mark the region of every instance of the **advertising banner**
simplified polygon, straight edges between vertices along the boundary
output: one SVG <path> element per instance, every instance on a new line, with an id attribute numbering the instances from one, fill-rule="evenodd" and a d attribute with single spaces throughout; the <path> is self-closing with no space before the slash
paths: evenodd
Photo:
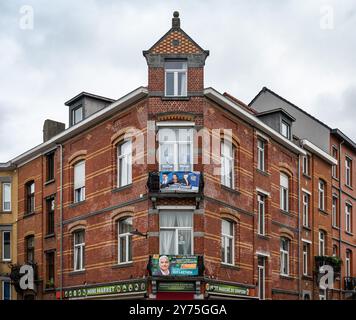
<path id="1" fill-rule="evenodd" d="M 185 256 L 163 255 L 153 255 L 151 261 L 151 271 L 153 276 L 198 276 L 198 256 Z"/>
<path id="2" fill-rule="evenodd" d="M 160 171 L 160 192 L 199 192 L 200 172 L 180 171 Z"/>
<path id="3" fill-rule="evenodd" d="M 249 294 L 249 290 L 248 288 L 232 285 L 220 283 L 207 283 L 206 286 L 206 291 L 212 294 L 233 295 L 241 295 L 248 296 Z"/>

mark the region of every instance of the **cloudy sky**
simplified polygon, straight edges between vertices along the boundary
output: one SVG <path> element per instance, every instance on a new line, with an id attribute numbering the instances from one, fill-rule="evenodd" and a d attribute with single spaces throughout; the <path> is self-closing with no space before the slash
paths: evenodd
<path id="1" fill-rule="evenodd" d="M 320 119 L 330 126 L 339 128 L 352 139 L 356 141 L 356 2 L 352 0 L 253 0 L 245 1 L 182 0 L 178 1 L 160 0 L 100 0 L 46 0 L 0 0 L 0 162 L 4 162 L 42 142 L 42 126 L 45 119 L 51 119 L 63 122 L 68 126 L 68 109 L 63 103 L 83 90 L 116 99 L 142 85 L 147 85 L 147 69 L 142 50 L 147 49 L 171 27 L 172 11 L 180 10 L 182 28 L 205 49 L 211 50 L 205 68 L 205 87 L 211 86 L 222 92 L 227 91 L 248 104 L 263 86 L 268 87 Z M 33 29 L 31 25 L 31 12 L 33 12 Z"/>

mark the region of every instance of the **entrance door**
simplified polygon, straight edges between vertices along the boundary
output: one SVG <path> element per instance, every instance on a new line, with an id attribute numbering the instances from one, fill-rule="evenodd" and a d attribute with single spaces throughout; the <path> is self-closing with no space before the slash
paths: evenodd
<path id="1" fill-rule="evenodd" d="M 265 299 L 265 262 L 266 258 L 262 256 L 258 256 L 258 293 L 260 301 Z"/>

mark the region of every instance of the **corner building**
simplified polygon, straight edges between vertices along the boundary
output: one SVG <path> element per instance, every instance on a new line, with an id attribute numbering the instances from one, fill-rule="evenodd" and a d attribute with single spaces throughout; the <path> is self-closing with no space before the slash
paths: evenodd
<path id="1" fill-rule="evenodd" d="M 291 128 L 292 116 L 281 109 L 275 114 L 285 119 L 283 128 L 273 128 L 268 114 L 262 114 L 227 93 L 222 94 L 211 88 L 204 88 L 204 68 L 209 51 L 203 49 L 181 29 L 179 14 L 174 12 L 171 29 L 148 50 L 143 52 L 148 66 L 148 86 L 139 88 L 116 100 L 83 92 L 68 101 L 70 127 L 64 131 L 63 125 L 53 121 L 44 123 L 44 143 L 11 160 L 18 168 L 18 260 L 20 264 L 32 262 L 36 269 L 36 288 L 18 294 L 21 299 L 124 299 L 131 298 L 154 299 L 198 299 L 221 298 L 248 299 L 302 299 L 300 187 L 302 158 L 307 155 L 306 149 L 293 139 Z M 322 159 L 321 169 L 331 173 L 332 158 L 310 144 Z M 160 263 L 167 257 L 171 266 L 169 274 L 159 269 Z M 330 197 L 331 174 L 324 177 L 329 189 L 326 194 Z M 331 202 L 325 197 L 325 209 L 330 210 Z"/>

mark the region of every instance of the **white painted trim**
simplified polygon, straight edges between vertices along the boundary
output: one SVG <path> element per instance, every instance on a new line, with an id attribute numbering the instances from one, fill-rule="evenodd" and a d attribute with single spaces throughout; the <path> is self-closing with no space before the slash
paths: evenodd
<path id="1" fill-rule="evenodd" d="M 296 154 L 300 154 L 305 155 L 306 151 L 299 147 L 276 131 L 267 125 L 255 116 L 251 114 L 245 110 L 238 104 L 232 101 L 221 94 L 213 88 L 205 88 L 204 91 L 205 96 L 214 101 L 228 110 L 241 118 L 252 125 L 257 129 L 261 130 L 275 140 Z"/>
<path id="2" fill-rule="evenodd" d="M 304 148 L 315 154 L 327 162 L 332 165 L 337 165 L 338 163 L 338 161 L 327 153 L 312 143 L 306 139 L 302 139 L 301 143 L 303 147 Z"/>
<path id="3" fill-rule="evenodd" d="M 270 192 L 268 192 L 258 187 L 256 187 L 256 191 L 259 193 L 261 193 L 268 196 L 269 198 L 270 196 Z"/>
<path id="4" fill-rule="evenodd" d="M 311 196 L 312 195 L 311 192 L 303 188 L 302 187 L 302 192 L 303 192 Z"/>
<path id="5" fill-rule="evenodd" d="M 159 210 L 195 210 L 196 208 L 196 206 L 172 206 L 166 205 L 163 205 L 155 207 Z"/>
<path id="6" fill-rule="evenodd" d="M 269 138 L 267 136 L 260 132 L 256 130 L 256 135 L 260 137 L 264 140 L 268 142 L 269 142 Z"/>
<path id="7" fill-rule="evenodd" d="M 257 251 L 254 253 L 258 256 L 262 256 L 270 258 L 270 253 L 268 252 Z"/>
<path id="8" fill-rule="evenodd" d="M 309 243 L 307 244 L 312 244 L 312 241 L 305 239 L 302 238 L 302 242 Z"/>
<path id="9" fill-rule="evenodd" d="M 169 127 L 173 127 L 190 126 L 195 126 L 195 122 L 187 121 L 160 121 L 156 123 L 156 126 Z"/>

